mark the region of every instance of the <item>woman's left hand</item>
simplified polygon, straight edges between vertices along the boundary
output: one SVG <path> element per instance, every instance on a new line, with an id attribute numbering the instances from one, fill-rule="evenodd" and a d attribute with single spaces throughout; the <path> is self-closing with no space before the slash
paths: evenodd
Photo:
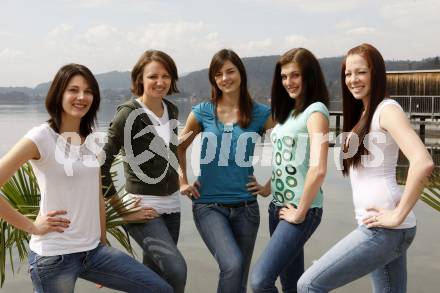
<path id="1" fill-rule="evenodd" d="M 401 224 L 401 222 L 398 218 L 397 214 L 395 210 L 391 210 L 373 207 L 369 208 L 366 208 L 367 212 L 372 212 L 376 215 L 373 215 L 369 216 L 364 219 L 363 220 L 363 224 L 364 224 L 369 228 L 378 227 L 389 228 L 393 228 Z"/>
<path id="2" fill-rule="evenodd" d="M 301 215 L 298 210 L 292 204 L 288 204 L 280 210 L 279 214 L 279 218 L 288 222 L 292 224 L 301 224 L 305 219 L 305 215 Z"/>
<path id="3" fill-rule="evenodd" d="M 271 194 L 270 185 L 266 184 L 267 185 L 261 185 L 257 182 L 256 177 L 252 175 L 253 176 L 248 176 L 249 178 L 249 183 L 246 184 L 246 187 L 249 192 L 250 192 L 255 196 L 260 195 L 264 197 L 266 197 L 270 195 Z"/>

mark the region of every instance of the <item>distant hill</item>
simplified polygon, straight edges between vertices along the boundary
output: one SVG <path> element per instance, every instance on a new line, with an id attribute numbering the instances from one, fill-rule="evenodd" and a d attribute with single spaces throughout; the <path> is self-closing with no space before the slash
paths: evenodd
<path id="1" fill-rule="evenodd" d="M 251 94 L 256 100 L 267 103 L 270 96 L 271 87 L 275 64 L 279 57 L 280 56 L 267 56 L 243 58 L 243 62 L 246 68 L 248 78 L 249 90 Z M 186 95 L 194 97 L 193 100 L 197 101 L 206 99 L 210 97 L 211 91 L 208 76 L 208 69 L 202 70 L 190 73 L 180 79 L 179 86 L 180 90 Z M 339 65 L 341 61 L 341 57 L 337 57 L 333 58 L 326 58 L 320 60 L 325 75 L 326 75 L 328 84 L 336 89 L 335 80 L 339 77 Z M 338 86 L 339 82 L 336 82 Z"/>
<path id="2" fill-rule="evenodd" d="M 264 102 L 270 97 L 271 85 L 275 64 L 280 56 L 263 56 L 259 57 L 242 58 L 247 71 L 248 76 L 249 90 L 252 96 L 259 101 Z M 197 101 L 207 99 L 210 95 L 210 85 L 208 79 L 208 68 L 200 71 L 193 72 L 181 78 L 179 83 L 179 87 L 184 94 L 188 96 L 194 96 L 193 100 Z M 330 94 L 332 100 L 338 100 L 341 98 L 340 85 L 340 70 L 343 57 L 332 57 L 330 58 L 323 58 L 319 59 L 326 81 Z M 401 60 L 397 60 L 386 61 L 386 66 L 387 70 L 415 70 L 440 69 L 440 62 L 439 57 L 422 59 L 421 61 Z"/>
<path id="3" fill-rule="evenodd" d="M 249 89 L 252 96 L 259 101 L 267 103 L 270 93 L 273 72 L 275 63 L 279 56 L 262 56 L 258 57 L 242 58 L 248 73 Z M 179 79 L 178 84 L 181 93 L 176 96 L 179 101 L 185 102 L 191 97 L 190 101 L 193 103 L 210 98 L 210 85 L 208 79 L 208 70 L 204 69 L 186 74 Z M 103 96 L 108 101 L 119 101 L 130 96 L 130 72 L 114 71 L 96 75 Z M 0 87 L 0 103 L 15 103 L 40 102 L 46 94 L 50 83 L 46 82 L 40 84 L 33 89 L 24 87 Z M 342 61 L 342 57 L 334 57 L 330 58 L 321 58 L 320 62 L 325 76 L 332 100 L 336 100 L 340 99 L 340 66 Z M 402 60 L 392 60 L 386 61 L 387 70 L 409 70 L 440 69 L 440 61 L 438 57 L 424 59 L 420 61 Z"/>
<path id="4" fill-rule="evenodd" d="M 0 103 L 7 104 L 19 104 L 28 103 L 31 99 L 30 95 L 23 92 L 14 90 L 15 91 L 1 92 L 0 90 Z"/>
<path id="5" fill-rule="evenodd" d="M 119 71 L 113 71 L 109 72 L 100 74 L 96 74 L 95 76 L 100 86 L 100 90 L 110 89 L 114 91 L 123 91 L 128 89 L 130 84 L 130 72 L 126 71 L 123 72 Z M 46 82 L 40 84 L 36 86 L 34 90 L 38 95 L 45 96 L 50 86 L 50 82 Z"/>
<path id="6" fill-rule="evenodd" d="M 23 93 L 27 95 L 32 95 L 34 90 L 33 88 L 25 87 L 0 87 L 0 94 L 3 94 L 13 92 L 19 92 Z"/>

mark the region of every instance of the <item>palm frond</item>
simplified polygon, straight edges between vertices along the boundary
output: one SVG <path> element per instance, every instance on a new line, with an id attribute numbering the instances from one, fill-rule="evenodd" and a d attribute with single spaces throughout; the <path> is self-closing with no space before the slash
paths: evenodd
<path id="1" fill-rule="evenodd" d="M 13 208 L 30 219 L 34 221 L 39 211 L 40 192 L 37 180 L 30 164 L 26 162 L 16 173 L 11 179 L 0 188 L 0 192 Z M 14 255 L 18 254 L 18 258 L 21 264 L 26 260 L 28 253 L 27 249 L 30 237 L 28 234 L 16 228 L 4 221 L 0 219 L 0 288 L 4 284 L 6 276 L 6 264 L 8 260 L 13 273 L 15 272 L 14 261 Z M 122 228 L 123 222 L 121 216 L 131 212 L 133 203 L 133 199 L 126 199 L 127 194 L 122 194 L 124 187 L 121 187 L 118 191 L 118 195 L 122 198 L 121 204 L 114 206 L 106 199 L 106 221 L 107 233 L 113 236 L 114 239 L 131 254 L 134 254 L 130 241 L 128 233 Z M 113 170 L 111 174 L 116 182 L 117 172 Z M 119 164 L 122 160 L 116 159 L 113 166 Z M 112 243 L 108 242 L 109 246 Z"/>
<path id="2" fill-rule="evenodd" d="M 421 200 L 433 208 L 440 212 L 440 172 L 439 170 L 435 170 L 430 177 L 428 182 L 421 196 Z"/>

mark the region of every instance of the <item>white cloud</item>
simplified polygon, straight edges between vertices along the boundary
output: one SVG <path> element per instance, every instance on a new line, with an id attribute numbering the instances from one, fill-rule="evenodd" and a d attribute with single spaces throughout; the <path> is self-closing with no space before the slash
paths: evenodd
<path id="1" fill-rule="evenodd" d="M 209 33 L 205 36 L 205 39 L 208 41 L 213 41 L 218 40 L 219 33 L 217 32 L 211 32 Z"/>
<path id="2" fill-rule="evenodd" d="M 50 46 L 55 46 L 59 43 L 63 43 L 65 38 L 67 38 L 71 31 L 73 30 L 73 26 L 69 24 L 61 24 L 52 29 L 47 35 L 45 39 L 46 44 Z"/>
<path id="3" fill-rule="evenodd" d="M 344 21 L 337 22 L 334 26 L 335 29 L 344 30 L 349 29 L 355 26 L 354 22 L 350 20 L 342 20 Z"/>
<path id="4" fill-rule="evenodd" d="M 11 59 L 13 59 L 22 55 L 23 55 L 23 51 L 22 53 L 21 51 L 8 48 L 6 48 L 1 50 L 0 51 L 0 60 L 7 61 L 11 61 Z"/>
<path id="5" fill-rule="evenodd" d="M 94 26 L 88 29 L 83 35 L 78 38 L 79 41 L 84 41 L 87 45 L 92 46 L 99 46 L 98 49 L 103 45 L 100 44 L 108 44 L 112 42 L 117 42 L 112 44 L 115 45 L 125 39 L 124 34 L 118 31 L 118 29 L 114 27 L 107 25 L 103 24 L 101 25 Z"/>
<path id="6" fill-rule="evenodd" d="M 61 2 L 62 2 L 74 5 L 79 5 L 79 6 L 88 8 L 101 7 L 110 4 L 114 1 L 112 0 L 61 0 Z"/>
<path id="7" fill-rule="evenodd" d="M 283 8 L 294 9 L 309 13 L 333 13 L 349 11 L 355 9 L 364 1 L 360 0 L 314 0 L 310 1 L 298 0 L 239 0 L 246 3 L 263 5 L 271 7 L 275 6 Z"/>
<path id="8" fill-rule="evenodd" d="M 132 31 L 127 31 L 113 26 L 102 24 L 90 27 L 83 32 L 75 31 L 71 25 L 62 25 L 55 28 L 47 35 L 47 48 L 53 51 L 53 53 L 79 59 L 84 58 L 94 63 L 103 63 L 109 60 L 113 62 L 117 59 L 124 60 L 130 65 L 135 59 L 132 54 L 139 54 L 144 51 L 152 48 L 166 51 L 180 61 L 185 71 L 206 67 L 207 62 L 216 51 L 225 47 L 234 49 L 242 56 L 253 56 L 273 54 L 279 54 L 293 47 L 303 46 L 308 47 L 316 42 L 302 35 L 289 35 L 283 38 L 274 39 L 268 38 L 245 40 L 238 42 L 231 41 L 216 32 L 210 31 L 203 22 L 167 22 L 165 23 L 152 23 Z"/>
<path id="9" fill-rule="evenodd" d="M 72 30 L 73 28 L 73 26 L 69 24 L 61 24 L 53 29 L 53 30 L 49 32 L 49 36 L 56 37 L 63 35 L 68 32 Z"/>
<path id="10" fill-rule="evenodd" d="M 440 21 L 438 15 L 440 8 L 440 1 L 434 0 L 390 0 L 384 2 L 379 11 L 384 21 L 383 28 L 383 32 L 384 37 L 381 41 L 384 47 L 385 55 L 389 58 L 396 58 L 409 59 L 429 57 L 439 54 L 440 42 L 439 33 Z"/>
<path id="11" fill-rule="evenodd" d="M 267 39 L 259 40 L 254 40 L 248 41 L 244 43 L 238 44 L 236 46 L 237 50 L 243 55 L 245 56 L 256 55 L 258 51 L 259 52 L 266 52 L 267 50 L 272 48 L 273 44 L 272 40 L 269 38 L 265 38 Z"/>
<path id="12" fill-rule="evenodd" d="M 18 35 L 13 33 L 4 31 L 0 31 L 0 39 L 1 37 L 4 41 L 4 38 L 13 38 L 18 37 Z"/>
<path id="13" fill-rule="evenodd" d="M 439 22 L 438 13 L 440 10 L 440 1 L 436 0 L 414 0 L 410 1 L 394 0 L 384 1 L 380 11 L 383 18 L 394 26 L 403 29 L 413 29 L 415 28 L 425 30 L 435 30 L 438 35 Z"/>
<path id="14" fill-rule="evenodd" d="M 199 47 L 209 52 L 212 52 L 216 50 L 221 47 L 221 43 L 218 32 L 208 32 L 199 43 Z"/>
<path id="15" fill-rule="evenodd" d="M 268 38 L 260 40 L 252 40 L 236 44 L 231 48 L 236 48 L 240 56 L 251 56 L 274 55 L 278 55 L 282 54 L 288 50 L 298 47 L 304 47 L 313 51 L 319 46 L 320 42 L 312 38 L 307 37 L 302 35 L 287 35 L 287 36 L 276 38 Z"/>
<path id="16" fill-rule="evenodd" d="M 81 6 L 86 7 L 101 7 L 105 5 L 109 4 L 113 1 L 109 0 L 82 0 L 80 1 L 79 1 Z"/>
<path id="17" fill-rule="evenodd" d="M 45 44 L 46 50 L 45 54 L 52 56 L 54 61 L 58 59 L 61 65 L 66 60 L 94 65 L 98 72 L 117 69 L 129 69 L 142 52 L 148 49 L 158 49 L 169 53 L 176 61 L 183 71 L 189 71 L 205 67 L 208 58 L 225 44 L 219 41 L 219 33 L 210 31 L 203 22 L 182 22 L 151 23 L 133 30 L 126 30 L 120 27 L 104 24 L 95 25 L 80 31 L 68 25 L 62 25 L 58 26 L 48 33 Z"/>
<path id="18" fill-rule="evenodd" d="M 292 1 L 286 0 L 277 0 L 284 2 L 292 2 L 296 5 L 302 10 L 306 12 L 313 13 L 332 13 L 349 11 L 355 9 L 361 1 L 357 0 L 333 0 L 331 1 L 325 0 L 308 1 L 298 0 Z"/>
<path id="19" fill-rule="evenodd" d="M 306 36 L 298 35 L 290 35 L 285 37 L 284 36 L 284 40 L 285 46 L 290 47 L 305 47 L 310 44 L 310 40 L 305 37 Z"/>
<path id="20" fill-rule="evenodd" d="M 289 49 L 300 46 L 309 49 L 318 57 L 340 56 L 350 48 L 364 42 L 371 42 L 389 59 L 404 58 L 412 59 L 438 55 L 440 46 L 439 30 L 440 22 L 437 14 L 440 9 L 440 0 L 372 0 L 368 1 L 354 0 L 270 0 L 223 0 L 221 12 L 225 14 L 214 16 L 213 6 L 200 0 L 191 1 L 191 6 L 180 1 L 146 0 L 56 0 L 56 5 L 51 1 L 44 0 L 28 6 L 31 13 L 25 14 L 20 20 L 4 18 L 6 26 L 0 32 L 1 43 L 0 54 L 2 62 L 0 80 L 3 84 L 34 83 L 49 79 L 53 69 L 67 62 L 78 62 L 88 65 L 96 72 L 130 69 L 143 51 L 154 48 L 167 52 L 174 58 L 180 70 L 187 72 L 207 67 L 213 54 L 222 48 L 232 48 L 242 56 L 255 56 L 281 54 Z M 43 19 L 35 22 L 39 10 L 51 12 Z M 9 11 L 21 11 L 18 2 L 11 1 Z M 25 78 L 18 79 L 12 76 L 18 76 L 24 71 L 28 72 Z M 249 9 L 243 14 L 243 8 Z M 244 24 L 237 26 L 237 21 Z"/>
<path id="21" fill-rule="evenodd" d="M 352 35 L 367 35 L 372 34 L 376 32 L 376 29 L 371 27 L 356 27 L 358 28 L 351 29 L 347 31 L 347 34 Z"/>
<path id="22" fill-rule="evenodd" d="M 133 32 L 129 32 L 129 39 L 133 45 L 140 45 L 151 48 L 169 48 L 177 45 L 180 46 L 187 43 L 188 40 L 195 36 L 200 37 L 201 34 L 206 33 L 206 32 L 203 22 L 177 22 L 175 23 L 169 22 L 167 23 L 154 23 L 150 24 L 145 27 Z"/>

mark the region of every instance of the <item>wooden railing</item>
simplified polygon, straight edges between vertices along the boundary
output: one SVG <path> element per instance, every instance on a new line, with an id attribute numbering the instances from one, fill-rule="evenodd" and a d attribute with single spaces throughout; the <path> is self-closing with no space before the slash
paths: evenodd
<path id="1" fill-rule="evenodd" d="M 390 97 L 398 102 L 407 113 L 411 117 L 439 118 L 440 118 L 440 96 L 412 96 L 394 95 Z"/>
<path id="2" fill-rule="evenodd" d="M 394 95 L 389 97 L 397 101 L 401 105 L 405 112 L 407 112 L 409 117 L 440 118 L 440 96 L 418 96 L 398 95 Z M 335 101 L 330 101 L 329 108 L 330 111 L 336 114 L 342 111 L 342 100 L 337 100 Z"/>

